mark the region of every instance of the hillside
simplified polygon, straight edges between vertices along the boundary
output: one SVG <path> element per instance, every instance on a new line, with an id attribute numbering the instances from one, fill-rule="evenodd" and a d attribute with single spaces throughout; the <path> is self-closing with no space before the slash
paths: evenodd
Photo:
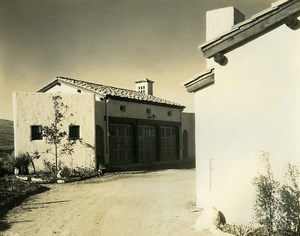
<path id="1" fill-rule="evenodd" d="M 6 150 L 13 149 L 14 147 L 14 136 L 13 125 L 13 121 L 8 120 L 0 119 L 0 151 L 2 150 Z"/>

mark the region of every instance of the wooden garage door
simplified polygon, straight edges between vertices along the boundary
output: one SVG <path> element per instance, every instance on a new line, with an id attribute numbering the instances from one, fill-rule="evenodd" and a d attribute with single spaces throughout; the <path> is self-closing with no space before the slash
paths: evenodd
<path id="1" fill-rule="evenodd" d="M 160 139 L 161 145 L 161 159 L 162 161 L 167 160 L 176 160 L 178 156 L 178 141 L 177 143 L 178 137 L 176 136 L 178 136 L 176 127 L 168 126 L 162 126 L 161 129 L 161 135 Z"/>
<path id="2" fill-rule="evenodd" d="M 138 128 L 138 156 L 139 162 L 152 162 L 157 160 L 157 139 L 156 128 L 155 126 L 147 125 L 139 125 Z"/>
<path id="3" fill-rule="evenodd" d="M 111 164 L 125 164 L 132 163 L 133 161 L 133 130 L 132 125 L 126 124 L 110 124 L 109 130 L 110 134 L 109 142 L 110 156 L 110 160 Z"/>

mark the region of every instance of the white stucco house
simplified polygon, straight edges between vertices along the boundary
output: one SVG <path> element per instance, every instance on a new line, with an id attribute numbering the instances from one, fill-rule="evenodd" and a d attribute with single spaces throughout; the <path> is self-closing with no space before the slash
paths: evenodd
<path id="1" fill-rule="evenodd" d="M 74 147 L 74 153 L 70 156 L 64 156 L 59 160 L 61 164 L 73 168 L 79 167 L 97 169 L 101 163 L 117 168 L 129 169 L 135 167 L 174 162 L 183 162 L 195 159 L 194 128 L 194 113 L 183 113 L 184 106 L 164 99 L 153 96 L 153 81 L 145 79 L 136 82 L 136 90 L 123 89 L 64 77 L 58 77 L 53 81 L 47 84 L 36 92 L 15 92 L 13 97 L 14 105 L 14 113 L 15 151 L 16 155 L 27 152 L 32 153 L 37 150 L 42 157 L 35 161 L 36 170 L 44 170 L 44 160 L 54 164 L 54 156 L 45 152 L 49 147 L 41 133 L 43 127 L 53 122 L 53 96 L 60 96 L 64 104 L 68 106 L 62 122 L 62 129 L 68 133 L 70 139 L 81 140 Z"/>
<path id="2" fill-rule="evenodd" d="M 225 8 L 209 11 L 206 16 L 206 41 L 199 48 L 207 60 L 207 70 L 185 83 L 188 92 L 194 93 L 195 105 L 196 135 L 197 202 L 198 207 L 206 207 L 213 206 L 222 211 L 229 222 L 246 223 L 253 220 L 253 210 L 254 188 L 251 182 L 258 173 L 260 164 L 259 157 L 262 151 L 270 153 L 270 157 L 275 177 L 280 179 L 284 174 L 288 162 L 300 166 L 300 109 L 300 31 L 299 26 L 300 0 L 284 0 L 272 3 L 271 7 L 245 20 L 244 15 L 238 10 L 232 7 Z"/>

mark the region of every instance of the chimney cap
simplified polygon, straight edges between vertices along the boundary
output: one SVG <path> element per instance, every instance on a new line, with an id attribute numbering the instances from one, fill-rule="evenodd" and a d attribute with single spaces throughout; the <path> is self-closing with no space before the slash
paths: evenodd
<path id="1" fill-rule="evenodd" d="M 135 82 L 136 84 L 139 83 L 145 82 L 154 83 L 154 81 L 150 80 L 147 78 L 140 80 Z"/>

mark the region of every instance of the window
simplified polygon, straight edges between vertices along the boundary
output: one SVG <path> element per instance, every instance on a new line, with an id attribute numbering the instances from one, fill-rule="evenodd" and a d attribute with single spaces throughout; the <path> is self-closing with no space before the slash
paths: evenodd
<path id="1" fill-rule="evenodd" d="M 69 128 L 69 139 L 71 140 L 75 140 L 80 139 L 80 126 L 76 125 L 70 125 Z"/>
<path id="2" fill-rule="evenodd" d="M 126 112 L 126 106 L 124 105 L 120 105 L 120 111 Z"/>
<path id="3" fill-rule="evenodd" d="M 42 130 L 42 126 L 40 125 L 32 125 L 31 128 L 31 140 L 41 140 L 43 139 Z"/>
<path id="4" fill-rule="evenodd" d="M 138 86 L 138 90 L 142 93 L 145 93 L 145 86 Z"/>
<path id="5" fill-rule="evenodd" d="M 168 116 L 172 116 L 172 112 L 170 111 L 168 111 Z"/>
<path id="6" fill-rule="evenodd" d="M 149 108 L 147 108 L 146 111 L 147 114 L 151 114 L 151 109 Z"/>

